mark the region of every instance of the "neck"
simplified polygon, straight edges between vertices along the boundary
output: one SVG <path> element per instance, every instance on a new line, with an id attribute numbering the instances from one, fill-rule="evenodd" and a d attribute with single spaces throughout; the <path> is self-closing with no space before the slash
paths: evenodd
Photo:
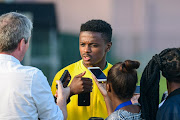
<path id="1" fill-rule="evenodd" d="M 104 71 L 104 67 L 105 68 L 107 64 L 106 60 L 104 61 L 103 62 L 92 65 L 88 65 L 84 64 L 84 61 L 83 64 L 86 68 L 91 67 L 100 67 L 102 71 L 103 69 Z"/>
<path id="2" fill-rule="evenodd" d="M 168 93 L 169 94 L 175 90 L 179 88 L 180 88 L 180 83 L 170 82 L 167 81 L 167 85 Z"/>
<path id="3" fill-rule="evenodd" d="M 113 103 L 112 101 L 113 108 L 113 112 L 117 107 L 117 106 L 121 104 L 130 100 L 131 99 L 126 99 L 120 100 L 120 99 L 116 97 L 112 97 L 112 99 Z"/>

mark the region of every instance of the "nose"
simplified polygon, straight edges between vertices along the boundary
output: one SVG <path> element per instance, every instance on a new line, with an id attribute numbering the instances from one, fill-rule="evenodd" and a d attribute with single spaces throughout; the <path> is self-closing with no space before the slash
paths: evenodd
<path id="1" fill-rule="evenodd" d="M 90 53 L 91 51 L 91 50 L 90 46 L 86 45 L 84 49 L 84 50 L 86 53 Z"/>

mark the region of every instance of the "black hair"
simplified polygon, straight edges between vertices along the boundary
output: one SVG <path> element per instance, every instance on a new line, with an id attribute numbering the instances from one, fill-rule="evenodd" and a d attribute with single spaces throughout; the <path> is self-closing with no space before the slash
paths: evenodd
<path id="1" fill-rule="evenodd" d="M 137 71 L 135 69 L 139 68 L 140 64 L 138 61 L 136 61 L 126 60 L 125 62 L 121 62 L 117 63 L 109 70 L 107 79 L 107 83 L 111 83 L 112 84 L 112 88 L 119 99 L 123 100 L 124 99 L 128 99 L 132 98 L 133 95 L 136 88 L 136 84 L 138 80 L 137 73 Z"/>
<path id="2" fill-rule="evenodd" d="M 168 82 L 180 82 L 180 48 L 169 48 L 164 50 L 159 54 L 154 55 L 145 68 L 142 75 L 140 83 L 141 88 L 140 89 L 140 94 L 139 103 L 141 104 L 142 118 L 148 120 L 152 120 L 156 119 L 156 114 L 158 109 L 159 99 L 159 87 L 160 75 L 160 71 L 162 71 L 162 75 L 166 78 Z"/>
<path id="3" fill-rule="evenodd" d="M 80 32 L 86 31 L 97 32 L 102 33 L 102 37 L 106 38 L 105 39 L 106 44 L 107 42 L 111 42 L 112 33 L 112 29 L 110 24 L 102 20 L 96 19 L 98 20 L 94 19 L 92 20 L 90 20 L 85 23 L 81 25 Z"/>

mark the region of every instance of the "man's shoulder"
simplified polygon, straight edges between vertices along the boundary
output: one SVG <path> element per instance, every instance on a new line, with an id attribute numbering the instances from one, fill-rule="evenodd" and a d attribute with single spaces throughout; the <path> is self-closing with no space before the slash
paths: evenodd
<path id="1" fill-rule="evenodd" d="M 28 74 L 29 73 L 30 74 L 41 73 L 43 72 L 39 69 L 35 67 L 31 66 L 22 66 L 21 70 L 22 68 L 22 72 L 23 71 L 27 73 Z"/>
<path id="2" fill-rule="evenodd" d="M 71 73 L 75 72 L 73 71 L 78 71 L 80 67 L 81 65 L 82 67 L 82 60 L 80 60 L 67 66 L 59 70 L 56 75 L 60 75 L 60 77 L 62 73 L 66 70 L 67 70 Z"/>
<path id="3" fill-rule="evenodd" d="M 67 70 L 65 69 L 70 70 L 71 70 L 77 67 L 78 67 L 82 64 L 82 60 L 80 60 L 67 66 L 61 69 L 60 71 L 63 70 Z"/>

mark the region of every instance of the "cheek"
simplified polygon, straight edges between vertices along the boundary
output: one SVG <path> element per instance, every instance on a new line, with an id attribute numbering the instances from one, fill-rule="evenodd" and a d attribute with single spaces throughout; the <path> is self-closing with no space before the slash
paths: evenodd
<path id="1" fill-rule="evenodd" d="M 79 47 L 79 50 L 80 54 L 83 54 L 83 48 L 81 47 Z"/>
<path id="2" fill-rule="evenodd" d="M 104 49 L 93 49 L 92 51 L 93 55 L 95 55 L 97 57 L 102 57 L 106 54 L 105 53 Z"/>

